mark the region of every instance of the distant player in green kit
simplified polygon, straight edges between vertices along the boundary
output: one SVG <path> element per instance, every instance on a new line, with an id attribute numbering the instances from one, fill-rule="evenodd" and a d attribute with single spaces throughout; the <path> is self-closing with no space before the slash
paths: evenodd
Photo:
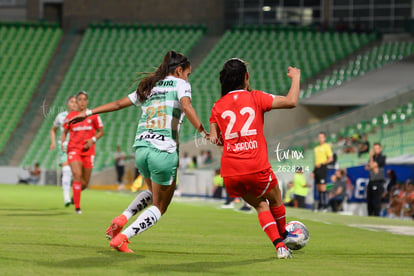
<path id="1" fill-rule="evenodd" d="M 58 145 L 57 149 L 59 153 L 59 164 L 62 168 L 62 186 L 64 202 L 65 207 L 68 207 L 71 203 L 71 198 L 70 194 L 72 175 L 70 167 L 67 160 L 67 156 L 66 152 L 62 151 L 61 140 L 60 142 L 60 136 L 58 138 Z M 76 96 L 70 96 L 67 101 L 67 111 L 62 112 L 57 115 L 54 121 L 53 126 L 50 132 L 51 142 L 50 147 L 51 151 L 56 149 L 56 134 L 59 130 L 60 135 L 63 133 L 63 127 L 64 121 L 67 115 L 71 112 L 77 109 Z M 64 147 L 66 149 L 69 138 L 68 134 Z"/>
<path id="2" fill-rule="evenodd" d="M 191 104 L 191 87 L 188 81 L 188 77 L 191 72 L 191 65 L 187 57 L 173 51 L 169 51 L 156 71 L 145 76 L 140 82 L 136 91 L 121 99 L 81 113 L 70 121 L 70 123 L 77 122 L 91 115 L 119 110 L 132 105 L 141 106 L 142 112 L 134 142 L 136 164 L 149 188 L 148 191 L 141 192 L 121 215 L 113 219 L 111 225 L 106 231 L 107 238 L 112 239 L 109 245 L 119 251 L 133 253 L 128 247 L 129 239 L 155 225 L 166 211 L 173 196 L 176 184 L 176 173 L 178 165 L 178 141 L 180 126 L 186 114 L 191 123 L 204 138 L 208 136 Z M 131 217 L 152 204 L 152 206 L 143 211 L 134 222 L 121 233 L 122 229 Z"/>

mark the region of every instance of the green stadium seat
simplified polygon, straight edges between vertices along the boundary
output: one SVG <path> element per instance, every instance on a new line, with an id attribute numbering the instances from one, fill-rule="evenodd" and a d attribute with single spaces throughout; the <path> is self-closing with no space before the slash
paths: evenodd
<path id="1" fill-rule="evenodd" d="M 2 22 L 0 26 L 0 83 L 2 84 L 1 97 L 3 112 L 7 110 L 8 118 L 0 121 L 0 127 L 3 131 L 0 135 L 0 153 L 9 139 L 11 134 L 17 125 L 44 72 L 49 61 L 62 34 L 61 30 L 57 28 L 57 25 L 40 23 L 24 23 L 18 22 L 10 23 Z"/>
<path id="2" fill-rule="evenodd" d="M 316 91 L 321 91 L 328 88 L 341 85 L 353 78 L 360 76 L 370 71 L 381 67 L 390 62 L 401 59 L 407 56 L 414 54 L 414 42 L 383 42 L 378 46 L 376 46 L 367 51 L 362 55 L 358 56 L 347 65 L 342 66 L 339 70 L 333 70 L 330 75 L 325 78 L 331 79 L 323 87 L 323 89 L 319 89 Z M 354 50 L 358 49 L 361 46 L 371 41 L 365 39 L 365 34 L 360 36 L 362 44 L 353 46 L 351 49 L 346 46 L 346 42 L 342 41 L 340 45 L 334 43 L 325 47 L 330 54 L 330 49 L 332 45 L 336 45 L 335 54 L 336 59 L 342 58 Z M 323 60 L 323 50 L 320 48 L 316 56 L 319 60 Z M 328 56 L 330 64 L 335 61 L 329 54 Z M 346 77 L 342 74 L 338 75 L 338 71 L 346 72 Z M 351 34 L 352 38 L 356 37 L 356 34 Z M 310 97 L 313 93 L 309 95 L 305 95 L 305 97 Z M 327 62 L 321 62 L 326 66 Z"/>
<path id="3" fill-rule="evenodd" d="M 51 106 L 64 106 L 67 98 L 82 89 L 90 93 L 89 106 L 95 106 L 124 97 L 136 88 L 136 84 L 129 86 L 135 78 L 137 72 L 145 72 L 152 71 L 154 67 L 158 66 L 166 52 L 172 48 L 187 55 L 205 32 L 199 28 L 184 26 L 154 25 L 125 25 L 103 23 L 91 25 L 86 31 L 69 68 Z M 95 166 L 97 170 L 113 165 L 112 154 L 116 146 L 120 145 L 129 152 L 136 132 L 137 117 L 139 116 L 140 108 L 131 108 L 116 112 L 102 115 L 104 123 L 105 135 L 96 145 L 97 156 Z M 32 164 L 33 160 L 38 160 L 43 168 L 56 169 L 56 152 L 48 151 L 48 143 L 44 143 L 44 137 L 49 135 L 49 131 L 57 111 L 45 119 L 30 146 L 21 163 L 23 165 Z"/>

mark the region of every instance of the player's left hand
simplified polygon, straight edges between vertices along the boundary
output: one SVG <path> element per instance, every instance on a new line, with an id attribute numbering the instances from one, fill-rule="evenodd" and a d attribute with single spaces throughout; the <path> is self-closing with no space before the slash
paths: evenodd
<path id="1" fill-rule="evenodd" d="M 288 69 L 287 76 L 292 79 L 296 78 L 300 78 L 300 76 L 301 72 L 299 68 L 289 66 Z"/>
<path id="2" fill-rule="evenodd" d="M 79 114 L 75 116 L 68 121 L 68 124 L 72 124 L 80 122 L 84 120 L 87 116 L 85 112 L 86 111 L 81 111 L 83 112 L 79 112 Z"/>
<path id="3" fill-rule="evenodd" d="M 218 146 L 223 146 L 224 142 L 223 143 L 222 137 L 217 137 L 219 138 L 210 138 L 211 143 L 212 143 Z"/>

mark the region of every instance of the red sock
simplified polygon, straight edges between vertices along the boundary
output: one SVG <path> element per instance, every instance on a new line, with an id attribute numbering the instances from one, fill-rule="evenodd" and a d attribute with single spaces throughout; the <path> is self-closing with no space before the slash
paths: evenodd
<path id="1" fill-rule="evenodd" d="M 73 202 L 74 200 L 75 209 L 80 208 L 80 202 L 82 187 L 81 182 L 73 182 L 72 186 L 73 194 Z"/>
<path id="2" fill-rule="evenodd" d="M 286 212 L 285 207 L 283 204 L 277 207 L 270 207 L 271 212 L 277 224 L 277 227 L 280 235 L 283 239 L 286 237 L 287 233 L 285 228 L 286 222 Z"/>
<path id="3" fill-rule="evenodd" d="M 271 212 L 269 211 L 263 211 L 258 214 L 258 218 L 261 226 L 263 230 L 264 231 L 275 246 L 282 241 L 279 234 L 276 224 Z"/>

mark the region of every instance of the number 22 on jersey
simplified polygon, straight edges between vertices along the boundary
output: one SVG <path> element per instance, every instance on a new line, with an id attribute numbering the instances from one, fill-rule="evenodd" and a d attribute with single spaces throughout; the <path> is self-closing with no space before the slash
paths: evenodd
<path id="1" fill-rule="evenodd" d="M 240 115 L 245 116 L 243 115 L 248 114 L 248 118 L 247 119 L 244 123 L 240 131 L 240 136 L 249 136 L 258 134 L 256 129 L 250 129 L 252 123 L 253 123 L 255 116 L 255 111 L 253 108 L 249 107 L 245 107 L 240 110 Z M 225 140 L 228 140 L 232 139 L 240 137 L 239 136 L 238 132 L 232 132 L 237 119 L 237 114 L 230 110 L 227 110 L 222 113 L 221 118 L 225 119 L 229 116 L 230 120 L 225 131 Z"/>

